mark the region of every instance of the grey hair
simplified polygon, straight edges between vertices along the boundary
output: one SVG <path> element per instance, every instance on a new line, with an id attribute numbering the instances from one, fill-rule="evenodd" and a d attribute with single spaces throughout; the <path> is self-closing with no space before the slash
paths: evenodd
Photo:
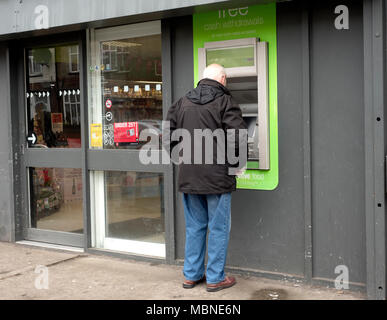
<path id="1" fill-rule="evenodd" d="M 208 66 L 207 66 L 203 72 L 203 78 L 207 78 L 215 80 L 219 80 L 223 75 L 226 76 L 226 71 L 224 67 L 218 64 L 212 64 Z"/>

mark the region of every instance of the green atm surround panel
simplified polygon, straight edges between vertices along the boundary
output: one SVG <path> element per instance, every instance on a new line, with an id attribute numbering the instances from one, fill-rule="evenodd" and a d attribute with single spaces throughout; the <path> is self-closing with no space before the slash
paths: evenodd
<path id="1" fill-rule="evenodd" d="M 241 175 L 237 177 L 237 189 L 272 190 L 277 189 L 279 181 L 278 117 L 277 58 L 277 42 L 276 3 L 268 3 L 239 8 L 223 9 L 194 13 L 193 18 L 193 45 L 194 67 L 194 86 L 200 80 L 202 73 L 198 70 L 203 68 L 207 63 L 216 62 L 224 65 L 229 71 L 238 66 L 246 71 L 252 66 L 257 52 L 252 43 L 234 47 L 236 41 L 253 38 L 257 45 L 261 44 L 266 46 L 267 62 L 267 116 L 268 120 L 267 131 L 267 166 L 260 163 L 259 156 L 254 159 L 254 153 L 250 153 L 250 159 L 247 170 Z M 254 111 L 259 119 L 257 108 L 252 107 L 250 94 L 244 97 L 242 96 L 248 93 L 237 89 L 242 87 L 256 92 L 254 99 L 258 99 L 258 94 L 266 92 L 258 88 L 258 75 L 254 74 L 243 77 L 232 77 L 228 79 L 227 85 L 236 99 L 242 99 L 241 108 L 247 124 L 254 128 L 253 124 L 257 125 L 253 118 Z M 200 57 L 199 51 L 206 50 L 206 58 L 199 63 Z M 227 46 L 221 46 L 222 41 Z M 263 147 L 259 145 L 261 152 Z M 250 138 L 250 147 L 252 142 Z"/>

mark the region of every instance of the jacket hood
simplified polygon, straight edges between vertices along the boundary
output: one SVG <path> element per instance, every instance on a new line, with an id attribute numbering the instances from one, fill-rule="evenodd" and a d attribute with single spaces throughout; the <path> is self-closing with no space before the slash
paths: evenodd
<path id="1" fill-rule="evenodd" d="M 225 94 L 230 95 L 229 90 L 216 80 L 206 78 L 199 81 L 199 82 L 196 88 L 187 93 L 186 96 L 192 103 L 203 105 L 208 103 Z"/>

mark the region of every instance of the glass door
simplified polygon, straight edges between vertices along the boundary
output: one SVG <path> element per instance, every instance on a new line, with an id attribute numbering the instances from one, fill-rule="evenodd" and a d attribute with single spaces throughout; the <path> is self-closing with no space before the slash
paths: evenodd
<path id="1" fill-rule="evenodd" d="M 25 199 L 27 218 L 25 219 L 24 234 L 25 239 L 65 245 L 84 247 L 83 229 L 83 184 L 81 146 L 83 142 L 81 132 L 83 117 L 80 78 L 80 42 L 76 39 L 65 43 L 31 45 L 24 48 L 24 72 L 25 86 L 23 110 L 20 112 L 26 135 L 22 134 L 23 158 L 25 177 Z"/>
<path id="2" fill-rule="evenodd" d="M 89 126 L 90 131 L 89 150 L 92 213 L 92 247 L 159 257 L 166 257 L 165 199 L 166 193 L 165 187 L 167 168 L 156 164 L 142 164 L 139 158 L 139 153 L 142 147 L 151 141 L 161 141 L 161 125 L 163 114 L 162 90 L 161 49 L 161 32 L 160 21 L 152 22 L 91 31 L 89 74 L 90 79 Z M 148 129 L 154 135 L 151 140 L 141 141 L 141 132 Z M 156 142 L 154 149 L 161 150 L 161 146 Z"/>

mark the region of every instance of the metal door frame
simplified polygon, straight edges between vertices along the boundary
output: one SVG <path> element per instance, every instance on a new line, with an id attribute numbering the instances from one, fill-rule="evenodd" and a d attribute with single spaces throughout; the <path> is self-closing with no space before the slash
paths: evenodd
<path id="1" fill-rule="evenodd" d="M 386 136 L 384 115 L 386 111 L 385 81 L 386 65 L 386 33 L 385 29 L 386 7 L 384 0 L 363 0 L 364 46 L 364 104 L 365 110 L 364 114 L 365 132 L 365 200 L 366 230 L 367 295 L 369 299 L 386 299 L 386 212 L 386 167 L 385 142 Z"/>
<path id="2" fill-rule="evenodd" d="M 87 191 L 90 198 L 90 171 L 123 171 L 142 172 L 159 173 L 163 174 L 164 180 L 164 211 L 165 233 L 165 259 L 169 263 L 174 263 L 175 259 L 174 227 L 173 182 L 173 168 L 172 164 L 153 164 L 145 165 L 139 162 L 139 151 L 131 150 L 101 150 L 89 148 L 89 138 L 87 137 L 86 146 L 86 165 L 87 169 L 86 173 L 89 186 Z M 103 36 L 103 40 L 107 37 L 115 38 L 117 36 L 114 31 L 118 30 L 123 33 L 128 29 L 134 29 L 135 35 L 128 34 L 128 39 L 132 36 L 139 36 L 137 27 L 142 30 L 145 25 L 145 33 L 140 36 L 148 36 L 148 25 L 152 30 L 152 25 L 160 23 L 161 29 L 160 31 L 162 43 L 161 53 L 162 57 L 162 89 L 163 119 L 165 118 L 168 108 L 171 103 L 171 84 L 170 86 L 171 72 L 170 31 L 168 27 L 165 27 L 162 21 L 150 21 L 116 27 L 108 27 L 98 30 Z M 86 30 L 87 60 L 87 65 L 94 65 L 91 59 L 91 53 L 95 48 L 95 30 L 91 28 Z M 93 252 L 103 250 L 92 247 L 92 233 L 89 231 L 87 242 L 88 251 Z M 127 252 L 123 253 L 117 252 L 113 254 L 137 257 L 135 253 Z M 92 94 L 90 86 L 90 78 L 87 82 L 88 95 L 90 98 Z M 89 207 L 89 218 L 91 218 L 92 213 Z M 86 127 L 88 128 L 89 124 L 87 120 Z M 87 75 L 91 76 L 87 69 Z M 91 104 L 89 100 L 87 104 Z M 98 41 L 103 41 L 99 38 Z"/>
<path id="3" fill-rule="evenodd" d="M 21 223 L 17 227 L 18 238 L 23 239 L 77 247 L 84 247 L 85 241 L 84 236 L 88 230 L 87 225 L 87 205 L 85 201 L 86 186 L 84 176 L 85 169 L 84 162 L 85 136 L 85 92 L 83 88 L 84 78 L 84 40 L 81 32 L 74 32 L 61 35 L 59 41 L 57 35 L 46 36 L 37 38 L 26 39 L 21 43 L 16 45 L 15 50 L 18 54 L 16 61 L 18 65 L 18 75 L 17 102 L 19 137 L 18 137 L 20 160 L 20 190 L 21 202 L 19 215 Z M 63 148 L 53 149 L 39 149 L 27 148 L 26 137 L 27 137 L 26 116 L 26 70 L 25 49 L 33 47 L 42 47 L 62 45 L 77 44 L 79 47 L 79 85 L 81 90 L 80 95 L 81 125 L 81 148 L 77 149 L 67 149 Z M 82 175 L 83 177 L 83 234 L 79 234 L 68 232 L 56 231 L 31 228 L 29 224 L 30 216 L 29 167 L 70 168 L 78 168 L 83 169 Z"/>

